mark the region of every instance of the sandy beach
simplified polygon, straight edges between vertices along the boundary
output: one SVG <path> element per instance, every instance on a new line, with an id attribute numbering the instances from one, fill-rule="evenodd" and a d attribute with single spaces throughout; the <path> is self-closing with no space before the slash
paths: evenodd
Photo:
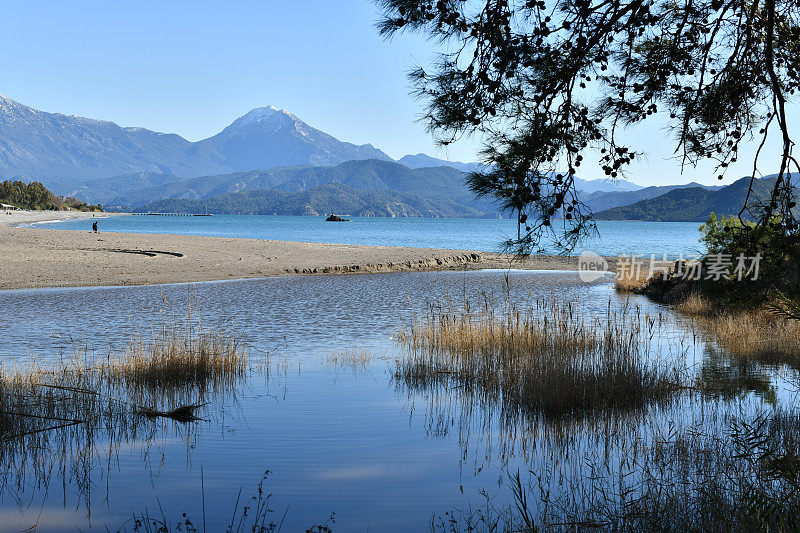
<path id="1" fill-rule="evenodd" d="M 47 210 L 37 211 L 13 210 L 2 210 L 0 213 L 0 228 L 25 224 L 84 218 L 101 218 L 115 215 L 114 213 L 70 211 L 51 211 Z"/>
<path id="2" fill-rule="evenodd" d="M 577 258 L 557 256 L 533 256 L 522 262 L 505 255 L 473 251 L 309 243 L 193 236 L 116 233 L 49 229 L 46 224 L 34 228 L 14 227 L 18 224 L 70 218 L 92 218 L 92 213 L 42 211 L 38 212 L 18 212 L 0 218 L 0 289 L 84 286 L 129 285 L 192 282 L 272 276 L 495 268 L 518 268 L 544 270 L 576 270 Z M 107 216 L 96 212 L 95 217 Z"/>

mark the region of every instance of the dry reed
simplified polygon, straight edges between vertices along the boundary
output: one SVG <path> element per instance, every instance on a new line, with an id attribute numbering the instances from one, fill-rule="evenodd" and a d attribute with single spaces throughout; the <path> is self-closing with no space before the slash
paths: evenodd
<path id="1" fill-rule="evenodd" d="M 710 331 L 724 349 L 737 357 L 754 359 L 770 363 L 783 363 L 796 364 L 800 363 L 800 321 L 781 318 L 765 310 L 758 310 L 736 313 L 724 313 L 713 316 L 703 322 L 703 327 Z"/>
<path id="2" fill-rule="evenodd" d="M 688 315 L 697 316 L 705 316 L 711 314 L 713 310 L 713 307 L 710 301 L 694 291 L 685 298 L 675 304 L 675 309 L 680 312 Z"/>
<path id="3" fill-rule="evenodd" d="M 207 332 L 193 316 L 183 317 L 165 314 L 164 322 L 146 342 L 139 333 L 134 333 L 127 349 L 120 354 L 104 357 L 89 357 L 84 349 L 76 349 L 69 360 L 41 366 L 34 360 L 26 366 L 3 366 L 0 370 L 0 440 L 7 442 L 22 437 L 79 425 L 112 427 L 120 420 L 141 415 L 148 417 L 163 416 L 179 420 L 189 420 L 187 409 L 192 413 L 204 403 L 208 391 L 219 393 L 233 390 L 233 386 L 245 376 L 249 363 L 240 337 L 219 327 Z"/>
<path id="4" fill-rule="evenodd" d="M 88 507 L 92 486 L 92 460 L 101 441 L 111 455 L 122 443 L 137 441 L 146 449 L 153 438 L 171 424 L 176 434 L 184 434 L 188 447 L 196 434 L 196 425 L 181 425 L 199 419 L 198 411 L 209 403 L 219 409 L 235 396 L 238 384 L 247 376 L 248 359 L 239 337 L 221 328 L 212 328 L 207 331 L 183 317 L 165 317 L 165 327 L 147 342 L 135 334 L 128 348 L 120 354 L 106 357 L 92 357 L 83 349 L 76 349 L 69 359 L 41 365 L 34 361 L 18 366 L 3 365 L 0 369 L 0 483 L 4 486 L 21 486 L 33 479 L 38 486 L 46 488 L 54 474 L 73 485 Z"/>
<path id="5" fill-rule="evenodd" d="M 642 291 L 648 284 L 650 280 L 650 276 L 646 273 L 646 269 L 635 268 L 630 270 L 619 273 L 615 276 L 615 289 L 620 292 L 633 292 L 637 293 Z"/>
<path id="6" fill-rule="evenodd" d="M 207 332 L 202 325 L 182 324 L 176 320 L 166 319 L 164 324 L 147 339 L 141 335 L 134 333 L 125 352 L 120 357 L 112 358 L 102 364 L 103 377 L 112 382 L 123 382 L 128 386 L 162 389 L 192 384 L 201 388 L 216 384 L 221 380 L 230 380 L 242 376 L 248 368 L 248 357 L 240 337 L 227 331 L 216 329 Z"/>
<path id="7" fill-rule="evenodd" d="M 574 303 L 542 299 L 531 308 L 521 310 L 507 304 L 498 310 L 488 302 L 476 310 L 468 302 L 458 309 L 431 307 L 427 314 L 397 336 L 400 342 L 410 348 L 409 356 L 396 364 L 395 378 L 412 388 L 425 389 L 442 385 L 457 384 L 465 389 L 502 404 L 506 409 L 534 411 L 550 416 L 580 414 L 598 410 L 643 408 L 648 403 L 667 399 L 679 386 L 677 372 L 649 361 L 647 356 L 652 319 L 630 309 L 617 312 L 609 311 L 603 319 L 587 319 Z"/>
<path id="8" fill-rule="evenodd" d="M 730 354 L 740 358 L 757 360 L 770 363 L 783 363 L 796 364 L 800 363 L 800 320 L 785 317 L 770 308 L 763 307 L 755 309 L 739 310 L 731 310 L 714 306 L 712 301 L 705 297 L 696 293 L 691 293 L 684 299 L 675 304 L 675 309 L 680 312 L 697 317 L 700 328 Z"/>

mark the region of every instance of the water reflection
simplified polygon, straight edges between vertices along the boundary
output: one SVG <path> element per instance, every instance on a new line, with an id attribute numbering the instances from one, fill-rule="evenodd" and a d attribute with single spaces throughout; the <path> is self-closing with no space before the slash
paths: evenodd
<path id="1" fill-rule="evenodd" d="M 480 490 L 496 493 L 499 503 L 514 503 L 504 486 L 508 472 L 519 472 L 554 495 L 566 494 L 605 467 L 605 475 L 624 473 L 633 459 L 661 442 L 693 430 L 725 432 L 733 419 L 793 401 L 784 380 L 771 368 L 738 366 L 669 311 L 640 297 L 617 297 L 610 284 L 582 284 L 574 273 L 496 272 L 442 272 L 267 279 L 193 285 L 204 321 L 223 323 L 238 331 L 255 357 L 270 354 L 270 369 L 260 368 L 221 397 L 184 397 L 174 402 L 209 402 L 199 416 L 207 420 L 182 425 L 162 419 L 96 426 L 90 433 L 80 426 L 54 433 L 48 446 L 23 446 L 8 458 L 2 488 L 2 505 L 43 526 L 61 520 L 85 530 L 119 527 L 130 515 L 130 510 L 162 507 L 176 517 L 185 512 L 196 518 L 202 515 L 200 466 L 204 471 L 207 529 L 225 530 L 239 489 L 256 486 L 265 468 L 273 471 L 269 487 L 290 510 L 283 527 L 288 531 L 308 527 L 307 517 L 323 518 L 335 511 L 337 529 L 413 530 L 427 526 L 431 513 L 481 502 Z M 655 361 L 681 361 L 687 386 L 666 403 L 647 404 L 642 409 L 604 411 L 576 418 L 547 418 L 533 410 L 511 409 L 503 400 L 446 375 L 425 385 L 396 379 L 394 363 L 408 353 L 395 341 L 397 332 L 410 327 L 414 317 L 423 315 L 431 302 L 512 301 L 523 307 L 554 294 L 580 302 L 580 315 L 594 319 L 626 307 L 639 315 L 648 357 Z M 186 286 L 177 286 L 0 291 L 0 326 L 8 333 L 0 339 L 0 352 L 6 362 L 18 361 L 35 352 L 42 361 L 54 361 L 84 342 L 91 357 L 123 347 L 132 330 L 145 330 L 164 304 L 185 312 Z"/>

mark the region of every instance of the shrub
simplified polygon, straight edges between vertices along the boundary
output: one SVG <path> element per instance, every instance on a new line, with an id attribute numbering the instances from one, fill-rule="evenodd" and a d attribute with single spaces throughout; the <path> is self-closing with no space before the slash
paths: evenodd
<path id="1" fill-rule="evenodd" d="M 732 289 L 736 292 L 743 293 L 747 292 L 750 298 L 759 298 L 766 295 L 771 288 L 797 294 L 800 277 L 800 234 L 787 232 L 781 224 L 774 222 L 759 225 L 747 220 L 741 220 L 736 217 L 718 217 L 713 212 L 707 222 L 700 227 L 702 241 L 708 248 L 709 254 L 726 254 L 732 257 L 734 266 L 738 256 L 754 257 L 760 254 L 759 276 L 755 283 L 738 283 L 734 286 L 725 285 L 722 289 L 727 292 Z"/>

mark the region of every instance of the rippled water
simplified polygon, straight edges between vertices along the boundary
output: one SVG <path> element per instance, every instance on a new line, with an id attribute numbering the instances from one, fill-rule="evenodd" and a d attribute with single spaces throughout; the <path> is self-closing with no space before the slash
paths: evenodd
<path id="1" fill-rule="evenodd" d="M 517 226 L 515 221 L 507 219 L 454 219 L 353 217 L 348 223 L 326 223 L 323 217 L 295 216 L 221 215 L 208 217 L 132 215 L 108 218 L 99 222 L 100 230 L 105 231 L 252 238 L 291 241 L 477 250 L 486 252 L 501 251 L 501 244 L 506 240 L 516 236 Z M 704 249 L 699 240 L 699 223 L 687 222 L 597 221 L 597 236 L 587 239 L 574 251 L 590 250 L 605 256 L 615 256 L 620 254 L 685 256 L 694 255 Z M 66 229 L 91 230 L 91 220 L 70 220 L 46 225 Z M 557 251 L 551 246 L 546 246 L 545 250 L 551 252 Z"/>
<path id="2" fill-rule="evenodd" d="M 97 355 L 121 348 L 133 329 L 146 329 L 164 308 L 185 312 L 190 290 L 207 323 L 220 322 L 242 331 L 254 356 L 271 355 L 270 372 L 258 371 L 232 402 L 207 407 L 206 421 L 184 426 L 169 424 L 150 442 L 129 442 L 110 457 L 101 444 L 91 459 L 91 490 L 80 489 L 75 478 L 53 471 L 48 491 L 32 477 L 2 488 L 2 527 L 28 527 L 38 520 L 40 531 L 73 529 L 106 531 L 118 527 L 134 512 L 163 510 L 172 521 L 187 511 L 197 524 L 202 518 L 201 469 L 207 531 L 220 531 L 229 522 L 240 487 L 243 500 L 250 497 L 265 470 L 273 471 L 265 485 L 273 497 L 277 522 L 286 511 L 284 531 L 295 531 L 324 520 L 334 511 L 337 531 L 407 531 L 425 528 L 432 514 L 481 503 L 478 490 L 486 490 L 502 501 L 508 497 L 502 486 L 509 472 L 540 468 L 553 460 L 570 442 L 583 450 L 601 449 L 614 421 L 588 425 L 567 437 L 545 438 L 551 427 L 495 417 L 457 391 L 411 391 L 391 378 L 392 360 L 403 351 L 391 338 L 430 302 L 459 304 L 465 296 L 475 301 L 510 299 L 521 304 L 552 295 L 578 300 L 583 313 L 599 315 L 626 306 L 659 322 L 658 357 L 678 357 L 689 366 L 731 377 L 731 365 L 713 355 L 688 325 L 666 309 L 643 298 L 616 295 L 610 282 L 580 283 L 575 273 L 515 271 L 442 272 L 276 278 L 181 285 L 0 291 L 0 356 L 5 365 L 36 355 L 42 362 L 68 356 L 76 345 L 84 344 Z M 781 401 L 781 393 L 755 395 L 751 381 L 731 386 L 732 398 L 679 399 L 670 407 L 649 410 L 646 417 L 620 423 L 620 427 L 667 426 L 691 420 L 717 424 L 716 414 L 731 409 L 751 409 L 768 401 Z M 366 349 L 374 357 L 365 369 L 336 368 L 320 362 L 331 353 L 355 347 Z M 768 391 L 773 377 L 765 374 Z"/>

